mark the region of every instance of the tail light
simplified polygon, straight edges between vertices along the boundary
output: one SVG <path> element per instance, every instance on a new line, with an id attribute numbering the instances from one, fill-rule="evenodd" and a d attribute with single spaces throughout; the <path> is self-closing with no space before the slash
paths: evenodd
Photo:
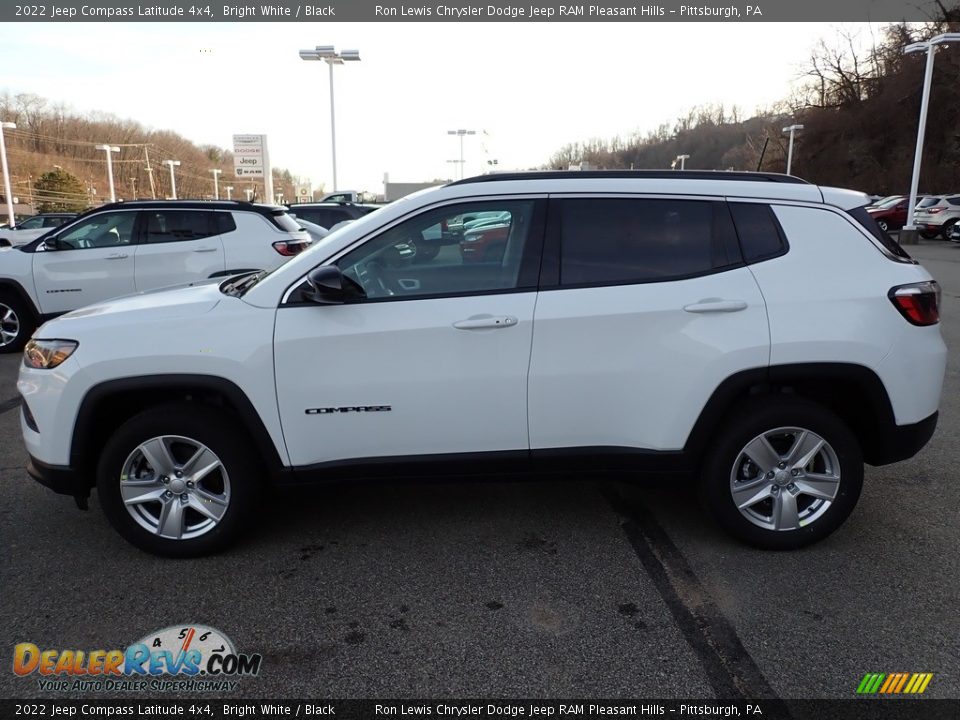
<path id="1" fill-rule="evenodd" d="M 939 308 L 941 293 L 940 285 L 934 281 L 924 282 L 898 286 L 891 289 L 888 295 L 893 303 L 908 322 L 918 326 L 928 326 L 936 324 L 939 320 Z"/>
<path id="2" fill-rule="evenodd" d="M 936 207 L 926 210 L 929 214 L 933 215 L 941 213 L 944 209 L 943 207 Z"/>
<path id="3" fill-rule="evenodd" d="M 302 241 L 277 241 L 272 244 L 273 248 L 281 255 L 287 257 L 294 256 L 305 250 L 310 244 Z"/>

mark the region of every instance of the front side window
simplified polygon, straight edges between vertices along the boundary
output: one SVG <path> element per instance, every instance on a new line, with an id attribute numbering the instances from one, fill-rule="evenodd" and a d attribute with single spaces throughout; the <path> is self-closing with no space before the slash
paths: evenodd
<path id="1" fill-rule="evenodd" d="M 58 248 L 63 249 L 86 249 L 127 245 L 132 243 L 133 232 L 137 213 L 132 211 L 124 211 L 98 214 L 88 218 L 69 229 L 57 238 Z"/>
<path id="2" fill-rule="evenodd" d="M 54 216 L 50 217 L 44 218 L 43 227 L 46 228 L 51 228 L 58 227 L 64 224 L 70 218 L 64 217 Z"/>
<path id="3" fill-rule="evenodd" d="M 18 224 L 19 229 L 36 229 L 44 227 L 44 218 L 38 216 L 36 217 L 30 218 Z"/>
<path id="4" fill-rule="evenodd" d="M 653 282 L 702 274 L 741 262 L 729 213 L 722 202 L 691 200 L 608 198 L 596 199 L 576 198 L 560 200 L 558 217 L 561 254 L 560 282 L 565 286 Z"/>
<path id="5" fill-rule="evenodd" d="M 163 210 L 145 212 L 145 243 L 150 244 L 197 240 L 216 234 L 217 230 L 211 220 L 209 213 L 201 211 L 173 210 Z"/>
<path id="6" fill-rule="evenodd" d="M 532 199 L 448 206 L 427 212 L 394 227 L 347 254 L 336 263 L 344 274 L 362 287 L 367 297 L 372 299 L 425 297 L 455 294 L 475 294 L 509 290 L 536 286 L 536 249 L 531 246 L 537 233 L 535 218 L 536 203 Z M 476 211 L 491 211 L 499 215 L 499 221 L 465 230 L 459 219 Z"/>

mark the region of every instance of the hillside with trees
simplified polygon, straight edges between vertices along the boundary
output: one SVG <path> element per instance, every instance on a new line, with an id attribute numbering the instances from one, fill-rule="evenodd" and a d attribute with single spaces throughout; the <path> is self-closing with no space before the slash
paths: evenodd
<path id="1" fill-rule="evenodd" d="M 58 209 L 80 210 L 109 201 L 105 151 L 95 149 L 96 145 L 107 144 L 119 147 L 112 160 L 117 199 L 165 198 L 171 195 L 169 170 L 163 160 L 180 160 L 175 173 L 177 196 L 181 198 L 214 198 L 213 169 L 220 169 L 220 197 L 226 198 L 226 185 L 233 186 L 232 199 L 247 199 L 264 200 L 262 183 L 234 178 L 232 151 L 212 145 L 198 145 L 171 131 L 149 129 L 138 122 L 102 113 L 81 114 L 32 94 L 0 94 L 0 118 L 17 124 L 16 129 L 4 130 L 12 184 L 12 194 L 23 204 L 31 205 L 37 212 Z M 273 168 L 274 192 L 283 194 L 284 201 L 293 201 L 299 180 L 286 170 Z"/>
<path id="2" fill-rule="evenodd" d="M 787 140 L 781 128 L 797 122 L 805 126 L 795 143 L 792 172 L 814 183 L 850 187 L 880 194 L 904 193 L 909 187 L 918 121 L 925 60 L 924 54 L 904 56 L 903 47 L 912 42 L 960 29 L 958 13 L 944 10 L 942 21 L 917 26 L 889 25 L 866 52 L 856 52 L 854 38 L 839 32 L 835 38 L 821 41 L 812 51 L 805 77 L 790 96 L 773 108 L 744 121 L 740 109 L 712 106 L 693 109 L 688 115 L 647 135 L 571 144 L 556 152 L 547 165 L 558 169 L 582 162 L 601 169 L 668 168 L 678 155 L 687 153 L 686 169 L 786 170 Z M 920 189 L 927 192 L 960 191 L 960 47 L 953 46 L 937 51 L 926 132 Z"/>

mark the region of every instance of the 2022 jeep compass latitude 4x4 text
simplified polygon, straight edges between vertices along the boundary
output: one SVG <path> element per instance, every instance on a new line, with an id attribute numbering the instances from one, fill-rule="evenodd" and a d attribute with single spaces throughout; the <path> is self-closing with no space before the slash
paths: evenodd
<path id="1" fill-rule="evenodd" d="M 214 552 L 247 531 L 259 494 L 274 485 L 316 479 L 491 472 L 506 468 L 543 473 L 576 465 L 590 474 L 697 476 L 706 507 L 726 530 L 748 543 L 771 549 L 796 548 L 826 537 L 850 515 L 862 489 L 864 463 L 887 464 L 914 456 L 934 432 L 947 359 L 938 321 L 939 287 L 929 274 L 871 222 L 862 193 L 815 186 L 781 175 L 702 172 L 553 172 L 484 176 L 417 193 L 357 220 L 272 271 L 103 302 L 43 324 L 26 347 L 19 380 L 22 429 L 34 478 L 83 504 L 93 487 L 110 522 L 126 539 L 151 552 L 184 556 Z M 497 213 L 504 243 L 468 263 L 455 243 L 423 255 L 413 249 L 466 214 Z"/>

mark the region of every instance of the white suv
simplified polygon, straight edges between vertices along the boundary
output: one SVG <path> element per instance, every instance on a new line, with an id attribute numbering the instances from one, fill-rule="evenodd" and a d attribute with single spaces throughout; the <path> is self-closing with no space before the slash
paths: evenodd
<path id="1" fill-rule="evenodd" d="M 273 485 L 318 480 L 514 471 L 697 475 L 707 507 L 731 534 L 763 548 L 795 548 L 825 537 L 849 516 L 862 489 L 863 463 L 884 464 L 912 457 L 935 429 L 947 357 L 938 322 L 939 288 L 930 275 L 871 222 L 863 194 L 811 185 L 783 175 L 689 172 L 541 173 L 487 176 L 422 191 L 357 220 L 272 272 L 98 304 L 45 324 L 27 346 L 18 386 L 22 399 L 22 428 L 33 478 L 84 505 L 93 486 L 111 523 L 129 541 L 154 553 L 185 556 L 211 552 L 246 532 L 259 492 Z M 480 260 L 466 258 L 455 243 L 421 256 L 416 243 L 465 214 L 500 212 Z"/>
<path id="2" fill-rule="evenodd" d="M 174 201 L 145 201 L 110 204 L 93 210 L 22 247 L 0 248 L 0 353 L 21 349 L 35 328 L 45 320 L 92 303 L 147 290 L 257 270 L 273 269 L 311 244 L 310 236 L 281 207 L 235 202 Z"/>

